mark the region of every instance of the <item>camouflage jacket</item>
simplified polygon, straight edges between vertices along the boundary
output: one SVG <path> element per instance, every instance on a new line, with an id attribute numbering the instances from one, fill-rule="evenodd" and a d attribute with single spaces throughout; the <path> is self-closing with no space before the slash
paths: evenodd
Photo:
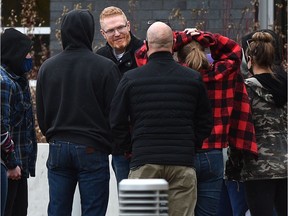
<path id="1" fill-rule="evenodd" d="M 252 77 L 245 80 L 246 85 L 251 104 L 256 135 L 256 140 L 258 147 L 258 161 L 252 158 L 244 155 L 244 162 L 242 172 L 241 174 L 244 181 L 249 180 L 272 179 L 287 178 L 287 103 L 283 108 L 276 107 L 271 94 L 264 88 L 256 78 Z"/>

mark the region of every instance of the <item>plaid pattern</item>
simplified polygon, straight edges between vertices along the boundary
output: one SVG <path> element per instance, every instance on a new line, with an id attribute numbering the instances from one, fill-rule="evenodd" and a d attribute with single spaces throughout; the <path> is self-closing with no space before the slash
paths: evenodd
<path id="1" fill-rule="evenodd" d="M 12 139 L 11 141 L 11 137 L 10 137 L 8 132 L 5 132 L 1 133 L 1 152 L 3 151 L 7 154 L 11 152 L 13 152 L 14 148 L 14 145 Z"/>
<path id="2" fill-rule="evenodd" d="M 22 77 L 9 73 L 1 65 L 1 132 L 4 131 L 9 132 L 14 143 L 14 146 L 16 157 L 23 172 L 23 176 L 28 177 L 30 173 L 30 175 L 35 177 L 35 168 L 37 153 L 37 145 L 34 122 L 34 118 L 32 108 L 30 91 L 28 81 L 26 78 Z"/>
<path id="3" fill-rule="evenodd" d="M 246 150 L 255 154 L 257 154 L 257 146 L 255 136 L 255 131 L 252 119 L 251 109 L 245 85 L 240 71 L 240 67 L 242 54 L 240 45 L 226 37 L 219 34 L 214 34 L 207 32 L 201 32 L 201 34 L 193 37 L 193 39 L 198 41 L 203 46 L 206 48 L 210 47 L 211 55 L 214 61 L 209 70 L 204 70 L 200 71 L 207 88 L 208 96 L 210 99 L 214 117 L 214 126 L 210 135 L 203 143 L 202 149 L 218 149 L 225 148 L 229 146 L 242 150 Z M 136 53 L 137 63 L 139 66 L 144 64 L 147 62 L 146 53 L 146 47 L 142 46 Z M 181 47 L 181 42 L 178 37 L 178 42 L 176 42 L 176 48 Z M 189 37 L 182 39 L 183 43 L 189 41 Z M 181 34 L 185 37 L 186 34 Z"/>
<path id="4" fill-rule="evenodd" d="M 14 144 L 8 132 L 2 132 L 1 130 L 1 163 L 3 159 L 3 161 L 8 168 L 8 169 L 12 169 L 16 167 L 17 165 L 17 161 L 15 155 L 14 148 Z"/>

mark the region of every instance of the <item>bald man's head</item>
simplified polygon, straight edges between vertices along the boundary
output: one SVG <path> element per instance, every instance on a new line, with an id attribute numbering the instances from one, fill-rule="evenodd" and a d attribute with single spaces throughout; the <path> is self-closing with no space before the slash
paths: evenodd
<path id="1" fill-rule="evenodd" d="M 154 52 L 163 51 L 167 51 L 172 52 L 173 44 L 173 33 L 171 28 L 166 24 L 162 22 L 155 22 L 148 28 L 147 33 L 147 39 L 149 48 L 148 55 L 153 53 Z"/>

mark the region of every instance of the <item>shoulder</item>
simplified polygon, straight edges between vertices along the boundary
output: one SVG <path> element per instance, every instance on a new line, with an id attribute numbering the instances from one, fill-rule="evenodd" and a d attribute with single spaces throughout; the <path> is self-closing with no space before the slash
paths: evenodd
<path id="1" fill-rule="evenodd" d="M 178 68 L 179 66 L 179 69 L 177 69 L 186 75 L 184 76 L 193 77 L 194 79 L 198 79 L 202 80 L 202 78 L 201 73 L 193 69 L 183 65 L 179 64 Z"/>
<path id="2" fill-rule="evenodd" d="M 111 48 L 110 47 L 107 43 L 106 44 L 98 49 L 97 49 L 95 53 L 97 54 L 106 56 L 109 52 Z"/>
<path id="3" fill-rule="evenodd" d="M 144 43 L 143 40 L 142 40 L 138 38 L 134 35 L 131 33 L 131 43 L 130 41 L 131 45 L 131 48 L 134 52 L 140 48 Z"/>
<path id="4" fill-rule="evenodd" d="M 5 69 L 1 67 L 0 72 L 1 88 L 3 88 L 4 86 L 8 87 L 6 86 L 11 86 L 15 85 L 14 81 L 11 79 L 8 73 Z"/>
<path id="5" fill-rule="evenodd" d="M 262 87 L 261 83 L 254 77 L 250 77 L 250 78 L 245 79 L 245 84 L 252 87 L 253 86 L 258 87 Z"/>

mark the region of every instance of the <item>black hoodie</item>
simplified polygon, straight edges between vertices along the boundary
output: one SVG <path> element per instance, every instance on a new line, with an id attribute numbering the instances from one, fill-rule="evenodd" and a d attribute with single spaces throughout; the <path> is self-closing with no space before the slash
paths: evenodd
<path id="1" fill-rule="evenodd" d="M 64 16 L 61 27 L 61 32 L 63 51 L 57 55 L 45 61 L 39 71 L 37 83 L 37 113 L 39 125 L 42 132 L 46 137 L 47 141 L 59 140 L 87 145 L 93 147 L 97 150 L 110 153 L 112 146 L 108 116 L 109 116 L 110 104 L 120 78 L 120 73 L 116 65 L 110 60 L 92 52 L 92 43 L 94 35 L 94 20 L 92 14 L 87 10 L 73 10 Z"/>
<path id="2" fill-rule="evenodd" d="M 276 79 L 272 78 L 274 77 L 269 74 L 265 74 L 255 75 L 253 76 L 261 83 L 264 88 L 268 89 L 271 94 L 273 95 L 273 99 L 276 105 L 276 106 L 280 107 L 286 104 L 287 102 L 287 73 L 284 69 L 282 65 L 283 60 L 282 49 L 282 44 L 280 39 L 278 35 L 273 31 L 269 29 L 262 29 L 245 35 L 242 39 L 242 47 L 245 53 L 247 49 L 247 41 L 252 38 L 253 34 L 256 32 L 266 32 L 273 36 L 273 40 L 274 38 L 273 44 L 275 48 L 275 54 L 274 61 L 272 69 Z"/>
<path id="3" fill-rule="evenodd" d="M 23 75 L 25 72 L 23 69 L 23 63 L 26 56 L 30 50 L 32 46 L 33 43 L 31 39 L 26 35 L 13 28 L 10 28 L 5 30 L 3 34 L 1 34 L 1 65 L 4 65 L 9 73 L 13 72 L 15 74 L 19 76 Z"/>

